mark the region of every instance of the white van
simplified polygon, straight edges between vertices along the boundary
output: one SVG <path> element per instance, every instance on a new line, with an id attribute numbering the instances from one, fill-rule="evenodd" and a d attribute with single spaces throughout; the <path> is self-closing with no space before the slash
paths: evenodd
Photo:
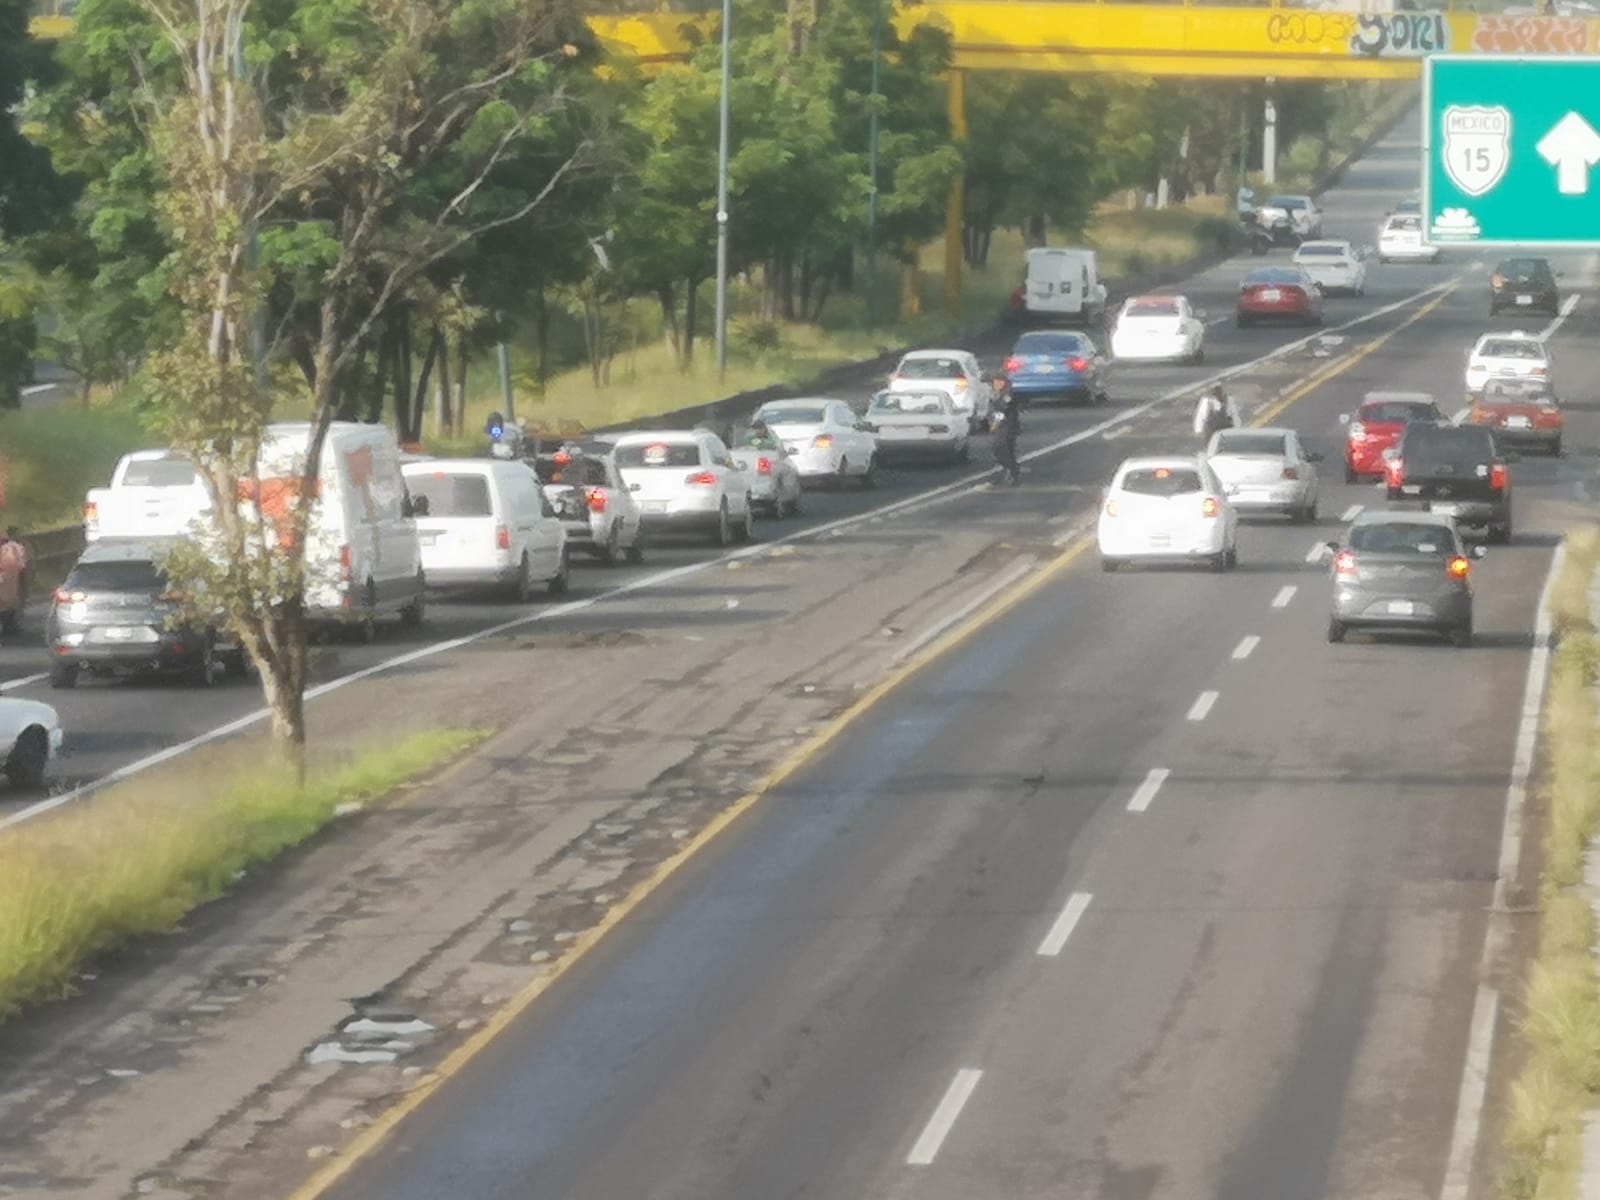
<path id="1" fill-rule="evenodd" d="M 425 576 L 432 587 L 507 587 L 518 602 L 529 601 L 536 586 L 542 585 L 553 595 L 567 591 L 569 555 L 565 528 L 545 495 L 535 472 L 525 463 L 491 458 L 438 460 L 408 464 L 401 468 L 415 512 Z"/>
<path id="2" fill-rule="evenodd" d="M 108 487 L 91 489 L 87 493 L 84 508 L 84 534 L 88 544 L 103 538 L 140 538 L 154 531 L 182 531 L 210 509 L 210 494 L 190 460 L 170 450 L 137 450 L 123 456 L 115 467 Z"/>
<path id="3" fill-rule="evenodd" d="M 1086 325 L 1097 323 L 1104 317 L 1108 293 L 1098 276 L 1097 256 L 1094 251 L 1085 249 L 1035 248 L 1026 251 L 1023 291 L 1023 309 L 1028 316 L 1040 319 L 1063 320 Z"/>

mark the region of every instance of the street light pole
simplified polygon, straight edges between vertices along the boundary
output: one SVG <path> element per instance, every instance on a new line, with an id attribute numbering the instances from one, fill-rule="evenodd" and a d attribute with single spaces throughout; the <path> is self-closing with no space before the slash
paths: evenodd
<path id="1" fill-rule="evenodd" d="M 719 380 L 725 377 L 727 352 L 728 248 L 728 202 L 730 125 L 731 57 L 731 0 L 722 0 L 720 112 L 716 214 L 717 227 L 716 272 L 715 355 Z"/>
<path id="2" fill-rule="evenodd" d="M 878 202 L 879 102 L 881 84 L 881 51 L 884 15 L 884 0 L 875 0 L 875 10 L 872 46 L 869 124 L 869 155 L 868 159 L 869 187 L 865 278 L 866 290 L 866 307 L 869 326 L 875 324 L 876 301 L 876 221 Z"/>

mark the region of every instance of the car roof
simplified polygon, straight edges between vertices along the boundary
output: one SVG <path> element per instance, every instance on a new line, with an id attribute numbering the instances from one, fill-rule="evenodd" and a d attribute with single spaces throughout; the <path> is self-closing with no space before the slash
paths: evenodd
<path id="1" fill-rule="evenodd" d="M 1511 330 L 1503 332 L 1490 332 L 1482 334 L 1477 341 L 1475 348 L 1480 347 L 1490 341 L 1497 341 L 1501 340 L 1534 342 L 1543 347 L 1543 340 L 1524 330 Z"/>
<path id="2" fill-rule="evenodd" d="M 631 431 L 620 434 L 615 441 L 617 446 L 660 443 L 673 444 L 685 444 L 698 441 L 701 436 L 705 436 L 707 431 L 687 430 L 659 430 L 657 431 Z"/>
<path id="3" fill-rule="evenodd" d="M 1428 524 L 1454 531 L 1454 518 L 1433 512 L 1414 510 L 1404 510 L 1394 511 L 1380 510 L 1378 511 L 1364 511 L 1356 516 L 1352 522 L 1352 526 L 1367 526 L 1389 524 Z"/>
<path id="4" fill-rule="evenodd" d="M 1366 392 L 1362 397 L 1361 404 L 1378 403 L 1404 403 L 1437 404 L 1437 400 L 1432 394 L 1420 392 L 1400 391 L 1386 391 L 1378 390 Z"/>
<path id="5" fill-rule="evenodd" d="M 962 357 L 967 355 L 971 352 L 961 349 L 947 349 L 930 348 L 909 351 L 902 356 L 902 361 L 913 359 L 928 359 Z"/>
<path id="6" fill-rule="evenodd" d="M 1296 252 L 1307 248 L 1328 247 L 1346 248 L 1352 246 L 1348 239 L 1316 239 L 1302 242 Z"/>
<path id="7" fill-rule="evenodd" d="M 185 455 L 174 449 L 144 449 L 129 452 L 124 457 L 130 461 L 150 461 L 172 459 L 180 460 L 187 459 Z"/>
<path id="8" fill-rule="evenodd" d="M 1245 434 L 1276 435 L 1281 436 L 1297 433 L 1293 428 L 1282 426 L 1265 426 L 1261 427 L 1243 426 L 1232 426 L 1218 431 L 1218 435 Z"/>
<path id="9" fill-rule="evenodd" d="M 107 538 L 89 544 L 77 560 L 81 563 L 126 562 L 153 561 L 161 551 L 177 543 L 182 539 L 122 538 Z"/>
<path id="10" fill-rule="evenodd" d="M 1203 457 L 1198 455 L 1180 456 L 1174 454 L 1164 456 L 1143 456 L 1126 458 L 1117 469 L 1118 474 L 1137 469 L 1172 468 L 1195 468 L 1203 464 Z"/>

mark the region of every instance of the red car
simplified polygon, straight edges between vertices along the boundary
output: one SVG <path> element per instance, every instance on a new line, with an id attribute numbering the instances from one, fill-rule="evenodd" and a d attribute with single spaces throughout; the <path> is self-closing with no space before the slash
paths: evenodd
<path id="1" fill-rule="evenodd" d="M 1433 398 L 1423 393 L 1388 393 L 1375 392 L 1367 394 L 1358 410 L 1340 418 L 1346 424 L 1345 481 L 1352 484 L 1364 477 L 1376 477 L 1385 475 L 1384 452 L 1397 444 L 1408 423 L 1417 422 L 1446 424 L 1448 420 Z"/>
<path id="2" fill-rule="evenodd" d="M 1564 418 L 1556 396 L 1544 379 L 1494 379 L 1487 382 L 1483 393 L 1475 400 L 1464 423 L 1489 427 L 1500 445 L 1536 447 L 1555 456 L 1561 455 Z"/>
<path id="3" fill-rule="evenodd" d="M 1310 325 L 1320 325 L 1323 319 L 1323 291 L 1303 269 L 1291 266 L 1278 266 L 1252 271 L 1242 282 L 1236 310 L 1236 322 L 1240 329 L 1265 320 L 1294 320 Z"/>

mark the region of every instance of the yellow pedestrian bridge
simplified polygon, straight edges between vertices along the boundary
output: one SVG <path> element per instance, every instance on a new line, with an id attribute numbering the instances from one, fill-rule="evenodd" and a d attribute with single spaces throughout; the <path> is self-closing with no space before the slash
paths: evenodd
<path id="1" fill-rule="evenodd" d="M 1051 0 L 925 0 L 919 4 L 898 6 L 894 19 L 902 35 L 927 22 L 948 29 L 953 37 L 956 69 L 963 71 L 1025 71 L 1237 78 L 1402 79 L 1419 77 L 1421 59 L 1432 53 L 1575 55 L 1600 53 L 1600 18 L 1474 13 L 1448 7 L 1427 11 L 1359 11 L 1349 8 L 1141 3 L 1058 3 Z M 589 24 L 606 46 L 657 68 L 682 59 L 715 28 L 715 16 L 666 13 L 592 17 Z M 70 32 L 71 18 L 46 16 L 33 21 L 36 36 L 57 38 Z"/>

